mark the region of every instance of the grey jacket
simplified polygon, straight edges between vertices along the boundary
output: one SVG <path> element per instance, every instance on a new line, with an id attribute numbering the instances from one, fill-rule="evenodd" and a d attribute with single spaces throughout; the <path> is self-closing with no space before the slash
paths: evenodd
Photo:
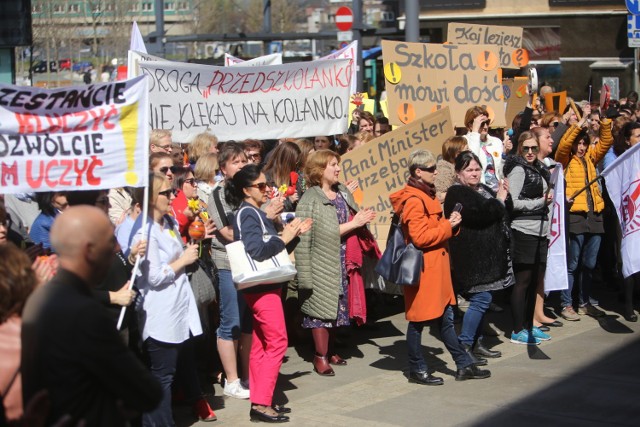
<path id="1" fill-rule="evenodd" d="M 341 290 L 342 268 L 340 261 L 340 250 L 341 240 L 336 210 L 319 186 L 313 186 L 307 190 L 299 201 L 296 210 L 296 217 L 301 219 L 312 218 L 314 222 L 311 230 L 301 236 L 300 241 L 295 250 L 296 267 L 298 272 L 299 295 L 302 312 L 309 316 L 324 320 L 335 320 L 337 316 L 339 295 Z M 357 213 L 357 207 L 351 194 L 345 186 L 339 184 L 339 191 L 351 209 Z"/>

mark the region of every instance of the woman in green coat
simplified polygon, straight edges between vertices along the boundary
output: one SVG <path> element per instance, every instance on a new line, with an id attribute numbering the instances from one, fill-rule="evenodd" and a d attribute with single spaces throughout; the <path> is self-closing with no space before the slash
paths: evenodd
<path id="1" fill-rule="evenodd" d="M 352 231 L 369 223 L 375 218 L 375 211 L 368 209 L 358 210 L 349 190 L 339 182 L 340 158 L 338 154 L 329 150 L 320 150 L 311 154 L 305 166 L 305 175 L 309 187 L 298 203 L 295 214 L 299 219 L 313 218 L 313 225 L 311 231 L 303 235 L 295 250 L 296 266 L 298 273 L 299 297 L 304 318 L 303 327 L 311 329 L 315 347 L 314 370 L 320 375 L 331 376 L 335 374 L 330 364 L 345 366 L 347 362 L 332 350 L 336 327 L 349 325 L 348 298 L 348 282 L 345 264 L 345 236 Z"/>

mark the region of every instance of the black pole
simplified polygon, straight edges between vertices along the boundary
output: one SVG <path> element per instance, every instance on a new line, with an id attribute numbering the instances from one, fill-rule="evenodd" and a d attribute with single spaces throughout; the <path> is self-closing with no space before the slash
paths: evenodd
<path id="1" fill-rule="evenodd" d="M 164 58 L 165 54 L 164 33 L 164 0 L 155 0 L 155 4 L 154 6 L 155 10 L 156 28 L 156 35 L 155 52 Z"/>

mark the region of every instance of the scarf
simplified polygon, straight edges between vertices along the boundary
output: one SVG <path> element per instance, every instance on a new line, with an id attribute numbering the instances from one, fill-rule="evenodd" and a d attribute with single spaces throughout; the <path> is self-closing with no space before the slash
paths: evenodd
<path id="1" fill-rule="evenodd" d="M 410 177 L 407 183 L 407 185 L 418 189 L 422 191 L 426 194 L 431 198 L 434 199 L 436 195 L 435 185 L 426 183 L 420 179 L 414 177 Z"/>

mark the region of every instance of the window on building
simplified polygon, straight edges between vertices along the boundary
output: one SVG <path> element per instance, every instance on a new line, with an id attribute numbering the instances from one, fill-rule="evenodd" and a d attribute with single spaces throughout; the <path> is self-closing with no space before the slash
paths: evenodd
<path id="1" fill-rule="evenodd" d="M 130 11 L 134 12 L 138 12 L 140 9 L 140 4 L 136 3 L 133 3 L 130 8 Z"/>
<path id="2" fill-rule="evenodd" d="M 73 13 L 79 13 L 80 11 L 80 5 L 78 4 L 69 4 L 68 7 L 68 12 Z"/>
<path id="3" fill-rule="evenodd" d="M 53 8 L 53 13 L 64 13 L 65 11 L 64 5 L 56 3 L 55 5 L 54 3 L 52 10 Z"/>
<path id="4" fill-rule="evenodd" d="M 32 6 L 32 13 L 42 13 L 42 11 L 43 9 L 41 4 L 35 4 L 33 5 Z"/>
<path id="5" fill-rule="evenodd" d="M 175 3 L 173 2 L 165 2 L 164 5 L 164 10 L 167 11 L 171 11 L 175 10 Z"/>
<path id="6" fill-rule="evenodd" d="M 142 5 L 142 10 L 145 11 L 152 11 L 153 9 L 153 3 L 147 2 L 143 2 Z"/>
<path id="7" fill-rule="evenodd" d="M 177 4 L 177 9 L 180 10 L 188 10 L 189 8 L 189 3 L 186 1 L 178 1 Z"/>

